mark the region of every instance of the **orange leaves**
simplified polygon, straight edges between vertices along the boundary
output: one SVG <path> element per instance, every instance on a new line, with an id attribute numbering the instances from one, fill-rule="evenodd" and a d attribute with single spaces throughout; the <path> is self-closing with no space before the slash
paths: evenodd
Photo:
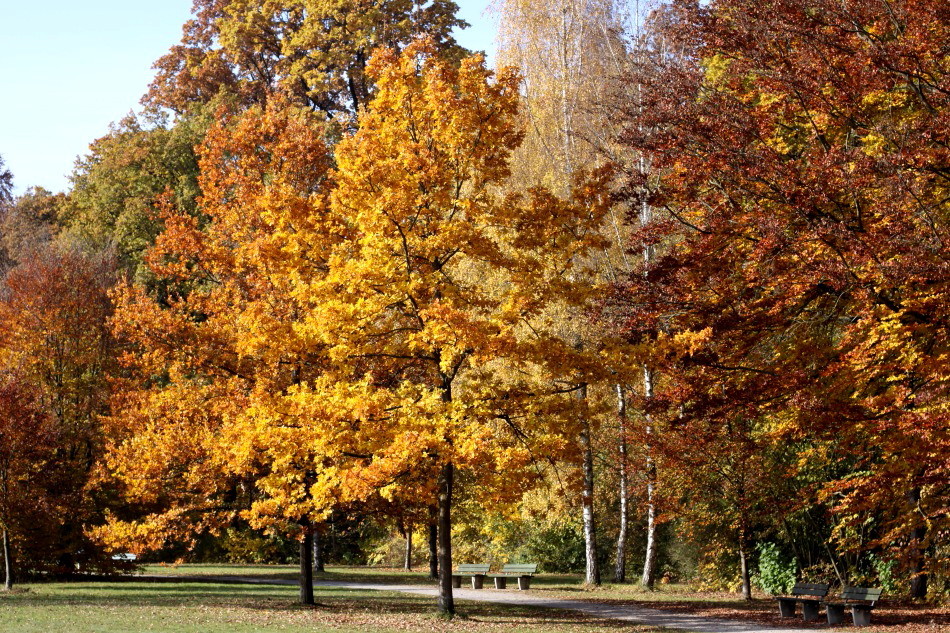
<path id="1" fill-rule="evenodd" d="M 207 512 L 206 528 L 235 515 L 272 532 L 318 521 L 334 507 L 355 502 L 429 505 L 437 471 L 448 463 L 476 474 L 485 485 L 518 487 L 531 478 L 495 475 L 527 466 L 537 455 L 566 451 L 557 412 L 564 404 L 542 367 L 574 352 L 553 333 L 547 313 L 552 305 L 587 306 L 596 289 L 572 281 L 571 268 L 601 243 L 595 230 L 609 204 L 607 169 L 577 180 L 572 199 L 561 199 L 540 188 L 506 198 L 501 196 L 511 152 L 523 138 L 517 120 L 519 77 L 511 69 L 494 76 L 476 56 L 456 66 L 438 57 L 431 43 L 420 39 L 400 54 L 382 50 L 368 67 L 379 88 L 355 132 L 338 143 L 331 161 L 326 129 L 285 101 L 218 121 L 201 150 L 201 194 L 198 219 L 165 209 L 166 229 L 148 258 L 169 289 L 159 302 L 137 287 L 119 287 L 116 330 L 135 344 L 142 388 L 116 401 L 123 412 L 110 422 L 119 433 L 113 460 L 130 493 L 153 510 L 149 523 L 157 530 L 183 530 L 180 519 Z M 134 529 L 117 522 L 115 534 L 134 535 Z"/>

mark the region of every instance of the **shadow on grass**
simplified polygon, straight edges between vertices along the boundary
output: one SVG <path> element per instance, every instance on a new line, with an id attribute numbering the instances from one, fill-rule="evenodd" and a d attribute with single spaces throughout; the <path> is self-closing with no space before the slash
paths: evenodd
<path id="1" fill-rule="evenodd" d="M 36 585 L 34 590 L 20 594 L 0 595 L 0 612 L 19 606 L 46 608 L 99 608 L 106 607 L 155 608 L 226 607 L 276 613 L 314 609 L 341 617 L 354 615 L 397 616 L 424 620 L 435 617 L 435 600 L 431 597 L 362 590 L 318 588 L 315 597 L 318 606 L 308 607 L 297 603 L 295 587 L 252 585 L 215 585 L 191 582 L 171 583 L 84 583 Z M 529 606 L 463 601 L 457 601 L 458 620 L 476 623 L 512 624 L 516 631 L 519 624 L 538 626 L 582 623 L 605 630 L 629 629 L 629 623 L 589 617 L 576 612 Z"/>

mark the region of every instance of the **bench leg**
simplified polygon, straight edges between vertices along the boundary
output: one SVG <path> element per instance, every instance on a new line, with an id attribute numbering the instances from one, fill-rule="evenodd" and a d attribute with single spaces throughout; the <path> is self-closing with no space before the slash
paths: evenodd
<path id="1" fill-rule="evenodd" d="M 503 577 L 495 577 L 494 580 L 495 589 L 506 589 L 506 584 L 507 578 Z"/>
<path id="2" fill-rule="evenodd" d="M 484 575 L 472 575 L 472 589 L 482 589 L 483 587 Z"/>
<path id="3" fill-rule="evenodd" d="M 802 601 L 803 613 L 803 621 L 813 621 L 819 619 L 819 603 L 814 601 Z"/>
<path id="4" fill-rule="evenodd" d="M 794 617 L 796 613 L 796 600 L 783 599 L 779 598 L 778 601 L 780 612 L 780 617 Z"/>
<path id="5" fill-rule="evenodd" d="M 459 575 L 453 575 L 452 578 L 452 587 L 455 588 L 461 588 L 462 577 Z"/>
<path id="6" fill-rule="evenodd" d="M 826 611 L 827 623 L 830 625 L 839 624 L 843 622 L 844 616 L 844 606 L 837 604 L 826 604 Z"/>
<path id="7" fill-rule="evenodd" d="M 526 590 L 530 589 L 531 576 L 518 576 L 518 582 L 519 590 Z"/>
<path id="8" fill-rule="evenodd" d="M 869 626 L 871 615 L 871 609 L 861 606 L 852 606 L 852 615 L 854 626 Z"/>

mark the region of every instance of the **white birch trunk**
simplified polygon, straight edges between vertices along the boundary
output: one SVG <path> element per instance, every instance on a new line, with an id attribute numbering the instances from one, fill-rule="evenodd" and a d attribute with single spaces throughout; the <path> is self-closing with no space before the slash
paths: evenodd
<path id="1" fill-rule="evenodd" d="M 626 582 L 626 544 L 628 533 L 628 475 L 626 429 L 626 402 L 624 390 L 620 383 L 615 386 L 617 398 L 619 429 L 619 506 L 619 527 L 616 548 L 614 577 L 617 582 Z"/>

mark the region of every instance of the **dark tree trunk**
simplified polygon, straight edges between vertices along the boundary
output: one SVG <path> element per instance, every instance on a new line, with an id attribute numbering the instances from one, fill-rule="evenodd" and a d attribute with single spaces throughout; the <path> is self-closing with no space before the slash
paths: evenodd
<path id="1" fill-rule="evenodd" d="M 619 444 L 619 527 L 616 547 L 614 577 L 616 582 L 622 583 L 626 581 L 626 544 L 628 532 L 628 475 L 626 429 L 626 405 L 625 396 L 622 385 L 617 383 L 616 387 L 620 443 Z"/>
<path id="2" fill-rule="evenodd" d="M 740 568 L 742 584 L 742 595 L 745 600 L 752 600 L 750 571 L 748 561 L 747 548 L 747 544 L 744 530 L 740 532 L 739 541 Z"/>
<path id="3" fill-rule="evenodd" d="M 315 572 L 321 573 L 325 572 L 325 568 L 320 536 L 320 532 L 315 530 L 313 534 L 313 545 L 312 549 L 313 553 L 313 568 Z"/>
<path id="4" fill-rule="evenodd" d="M 430 510 L 430 521 L 428 527 L 429 570 L 430 577 L 433 579 L 439 579 L 438 550 L 438 536 L 437 517 L 438 513 L 437 506 L 432 506 Z"/>
<path id="5" fill-rule="evenodd" d="M 440 471 L 438 484 L 439 490 L 438 523 L 438 553 L 439 577 L 438 610 L 440 614 L 452 618 L 455 613 L 452 583 L 451 517 L 451 509 L 454 474 L 454 465 L 450 463 L 443 466 Z"/>
<path id="6" fill-rule="evenodd" d="M 405 534 L 406 541 L 405 554 L 404 569 L 411 572 L 412 566 L 412 539 L 413 535 L 411 526 L 406 528 L 406 536 Z"/>
<path id="7" fill-rule="evenodd" d="M 299 548 L 300 558 L 300 603 L 306 605 L 314 605 L 312 547 L 313 539 L 312 534 L 308 531 L 301 540 Z"/>
<path id="8" fill-rule="evenodd" d="M 5 573 L 4 590 L 10 591 L 13 586 L 12 563 L 8 532 L 5 528 L 2 532 L 2 541 Z"/>
<path id="9" fill-rule="evenodd" d="M 913 556 L 912 573 L 910 581 L 910 596 L 915 599 L 925 599 L 928 591 L 928 575 L 925 570 L 925 564 L 926 552 L 923 544 L 927 536 L 927 528 L 924 524 L 915 528 L 911 534 L 911 545 L 914 549 Z M 921 492 L 919 488 L 913 488 L 908 495 L 909 500 L 915 507 L 919 504 L 921 497 Z"/>

